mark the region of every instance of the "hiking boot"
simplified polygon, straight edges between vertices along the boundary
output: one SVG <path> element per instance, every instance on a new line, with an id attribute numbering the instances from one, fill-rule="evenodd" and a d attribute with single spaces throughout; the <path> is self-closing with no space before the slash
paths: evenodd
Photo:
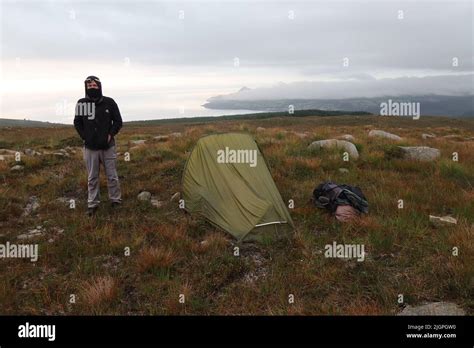
<path id="1" fill-rule="evenodd" d="M 95 215 L 95 214 L 98 209 L 98 207 L 89 207 L 87 210 L 86 215 L 87 213 L 87 216 L 91 217 Z"/>

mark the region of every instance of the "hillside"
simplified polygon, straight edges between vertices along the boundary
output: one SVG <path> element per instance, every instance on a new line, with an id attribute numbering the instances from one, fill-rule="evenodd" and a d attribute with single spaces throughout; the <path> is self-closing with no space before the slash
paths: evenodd
<path id="1" fill-rule="evenodd" d="M 104 176 L 101 172 L 102 202 L 96 218 L 85 216 L 87 181 L 80 140 L 73 127 L 49 128 L 0 128 L 0 222 L 0 243 L 39 243 L 38 261 L 7 259 L 1 261 L 0 311 L 4 314 L 45 314 L 176 315 L 180 314 L 349 315 L 396 315 L 405 307 L 440 301 L 453 302 L 469 314 L 474 313 L 472 291 L 474 215 L 474 120 L 437 117 L 405 118 L 362 115 L 323 117 L 280 117 L 253 119 L 154 121 L 126 123 L 117 138 L 118 168 L 124 202 L 118 211 L 108 205 Z M 270 171 L 284 201 L 294 200 L 295 206 L 289 210 L 297 228 L 288 240 L 240 244 L 240 256 L 234 256 L 235 241 L 227 234 L 196 215 L 184 214 L 173 195 L 181 190 L 181 178 L 186 159 L 198 139 L 203 135 L 228 131 L 243 131 L 253 135 L 268 163 Z M 349 223 L 342 223 L 310 202 L 313 189 L 325 180 L 359 186 L 369 201 L 369 214 Z M 335 138 L 345 134 L 352 135 L 360 158 L 344 162 L 340 149 L 309 151 L 308 145 L 317 140 Z M 367 253 L 365 260 L 325 258 L 324 247 L 334 242 L 363 244 Z M 402 158 L 397 146 L 428 146 L 440 150 L 440 158 L 424 162 Z M 429 214 L 439 216 L 450 215 L 458 220 L 456 225 L 436 227 L 429 222 Z M 383 130 L 403 137 L 400 142 L 367 136 L 370 130 Z M 143 191 L 151 192 L 154 201 L 139 201 L 136 196 Z M 21 162 L 14 162 L 14 151 L 22 152 Z M 398 199 L 404 199 L 404 209 L 398 209 Z M 459 248 L 459 256 L 453 256 L 453 247 Z M 288 303 L 289 294 L 294 295 L 295 303 Z M 430 133 L 434 137 L 423 139 L 423 133 Z M 398 303 L 399 294 L 404 295 L 404 303 Z M 185 303 L 179 303 L 180 294 L 186 297 Z M 130 153 L 130 161 L 125 161 L 125 152 Z M 70 303 L 71 295 L 75 295 L 76 303 Z M 460 160 L 452 161 L 454 151 Z M 70 199 L 77 203 L 71 210 Z"/>
<path id="2" fill-rule="evenodd" d="M 386 103 L 389 99 L 396 102 L 415 102 L 420 103 L 420 107 L 421 115 L 464 117 L 474 117 L 474 96 L 447 96 L 439 95 L 409 96 L 391 96 L 367 98 L 325 99 L 280 99 L 258 100 L 234 99 L 230 96 L 220 96 L 209 98 L 207 103 L 202 106 L 211 109 L 219 109 L 223 110 L 230 109 L 241 109 L 261 111 L 283 111 L 288 110 L 288 105 L 294 105 L 295 110 L 317 109 L 324 110 L 335 110 L 362 111 L 378 115 L 380 112 L 380 107 L 381 103 Z"/>
<path id="3" fill-rule="evenodd" d="M 54 123 L 38 121 L 23 119 L 25 120 L 14 119 L 0 118 L 0 127 L 58 127 L 65 126 L 62 124 Z"/>

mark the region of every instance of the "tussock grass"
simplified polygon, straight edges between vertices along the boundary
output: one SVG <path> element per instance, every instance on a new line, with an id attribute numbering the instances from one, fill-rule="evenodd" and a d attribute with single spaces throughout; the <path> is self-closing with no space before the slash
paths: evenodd
<path id="1" fill-rule="evenodd" d="M 249 314 L 260 315 L 355 314 L 394 314 L 400 311 L 396 296 L 403 292 L 406 303 L 446 300 L 456 302 L 472 314 L 474 306 L 472 298 L 473 257 L 474 142 L 462 140 L 474 135 L 474 122 L 432 118 L 410 119 L 365 117 L 309 117 L 185 124 L 167 124 L 151 126 L 125 126 L 117 138 L 118 166 L 124 203 L 117 211 L 108 206 L 105 177 L 101 178 L 101 207 L 93 220 L 85 216 L 87 180 L 77 135 L 71 127 L 44 129 L 0 129 L 0 146 L 12 149 L 58 150 L 67 146 L 78 148 L 76 154 L 69 157 L 46 155 L 35 157 L 22 156 L 23 172 L 10 172 L 13 161 L 0 161 L 0 242 L 15 241 L 17 236 L 41 224 L 46 234 L 38 239 L 40 256 L 35 266 L 28 260 L 0 260 L 0 314 Z M 256 244 L 240 244 L 240 256 L 234 256 L 235 244 L 231 237 L 199 217 L 186 214 L 169 198 L 180 189 L 183 167 L 196 141 L 203 135 L 228 131 L 244 131 L 253 134 L 268 163 L 272 175 L 285 203 L 292 199 L 296 206 L 290 211 L 295 224 L 295 231 L 289 240 Z M 314 187 L 327 180 L 361 187 L 370 203 L 370 214 L 348 224 L 341 224 L 324 211 L 317 209 L 310 200 Z M 343 162 L 340 150 L 308 151 L 311 141 L 338 137 L 343 134 L 352 134 L 360 154 L 359 160 Z M 369 257 L 363 262 L 324 258 L 324 247 L 333 242 L 364 244 Z M 403 144 L 432 146 L 441 150 L 441 160 L 423 163 L 403 160 L 397 147 Z M 429 215 L 451 214 L 459 220 L 457 226 L 433 228 L 427 220 Z M 402 136 L 404 140 L 398 143 L 367 137 L 370 129 L 382 129 Z M 163 203 L 161 209 L 137 200 L 136 195 L 145 189 Z M 31 195 L 38 196 L 40 207 L 29 216 L 21 216 Z M 182 135 L 157 142 L 153 137 L 181 131 Z M 56 200 L 61 197 L 76 200 L 76 209 L 69 209 L 68 204 Z M 421 140 L 421 133 L 435 133 L 437 139 Z M 130 140 L 147 139 L 146 145 L 134 147 Z M 77 294 L 77 304 L 69 304 L 70 294 Z M 459 247 L 459 257 L 452 256 L 453 247 Z M 295 303 L 288 304 L 289 293 L 295 295 Z M 398 209 L 398 199 L 404 199 L 404 209 Z M 128 151 L 132 157 L 127 163 L 123 154 Z M 294 134 L 308 132 L 308 137 L 300 138 Z M 453 152 L 458 154 L 459 162 L 452 161 Z M 184 294 L 185 302 L 179 303 L 179 294 Z M 349 173 L 340 173 L 338 168 L 347 168 Z M 443 138 L 454 133 L 458 138 Z"/>

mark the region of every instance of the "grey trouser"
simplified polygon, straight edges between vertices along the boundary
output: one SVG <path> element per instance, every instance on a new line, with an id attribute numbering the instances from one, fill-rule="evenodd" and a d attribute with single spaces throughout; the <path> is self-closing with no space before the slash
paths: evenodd
<path id="1" fill-rule="evenodd" d="M 109 199 L 112 202 L 116 202 L 121 203 L 121 193 L 118 176 L 116 169 L 116 163 L 117 157 L 115 149 L 115 145 L 106 150 L 91 150 L 85 147 L 84 148 L 84 158 L 88 174 L 88 208 L 96 207 L 100 203 L 99 178 L 100 164 L 103 164 L 107 178 L 107 182 Z"/>

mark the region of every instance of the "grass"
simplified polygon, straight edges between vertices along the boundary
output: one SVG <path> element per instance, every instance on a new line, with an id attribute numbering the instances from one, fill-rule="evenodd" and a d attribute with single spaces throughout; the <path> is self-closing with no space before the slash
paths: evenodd
<path id="1" fill-rule="evenodd" d="M 124 204 L 117 212 L 108 205 L 105 179 L 101 173 L 101 196 L 103 201 L 96 218 L 85 217 L 87 180 L 77 135 L 72 127 L 0 129 L 0 143 L 4 148 L 55 152 L 70 145 L 78 150 L 69 157 L 46 155 L 35 157 L 22 156 L 23 172 L 10 172 L 13 161 L 0 161 L 0 243 L 17 242 L 17 236 L 41 224 L 46 233 L 38 239 L 40 254 L 38 261 L 3 259 L 0 271 L 0 314 L 131 314 L 135 315 L 232 314 L 300 315 L 317 314 L 395 314 L 401 310 L 396 297 L 403 292 L 406 304 L 445 300 L 456 302 L 472 315 L 474 307 L 472 292 L 473 267 L 474 167 L 474 142 L 459 140 L 474 135 L 474 121 L 425 117 L 418 121 L 366 116 L 338 117 L 284 117 L 273 119 L 224 120 L 213 123 L 126 124 L 117 138 L 118 166 Z M 246 131 L 253 134 L 263 153 L 284 201 L 294 200 L 295 206 L 290 210 L 296 229 L 289 239 L 239 245 L 239 256 L 234 256 L 235 240 L 199 217 L 186 214 L 169 198 L 181 189 L 181 176 L 186 159 L 199 136 L 227 131 Z M 310 203 L 313 188 L 327 180 L 359 186 L 369 201 L 369 214 L 358 221 L 342 224 Z M 424 145 L 441 149 L 441 158 L 433 162 L 416 162 L 402 159 L 396 144 L 367 137 L 369 129 L 381 129 L 401 135 L 406 146 Z M 359 160 L 344 162 L 340 151 L 308 151 L 307 146 L 314 140 L 336 137 L 343 134 L 353 134 L 360 154 Z M 364 244 L 368 255 L 364 262 L 324 258 L 324 246 L 333 242 Z M 451 214 L 459 220 L 455 227 L 432 228 L 427 219 L 429 215 Z M 146 202 L 139 202 L 135 196 L 146 189 L 165 205 L 157 208 Z M 32 215 L 22 216 L 24 208 L 32 195 L 38 196 L 40 207 Z M 165 141 L 155 141 L 152 137 L 182 131 L 183 137 L 171 137 Z M 438 138 L 427 140 L 420 139 L 428 127 Z M 60 197 L 76 200 L 76 209 L 70 209 L 69 204 L 58 201 Z M 134 147 L 130 140 L 147 139 L 145 146 Z M 308 132 L 308 137 L 301 139 L 293 133 Z M 459 247 L 459 257 L 452 256 L 453 247 Z M 452 161 L 453 151 L 458 153 L 459 162 Z M 287 303 L 290 293 L 296 298 L 293 304 Z M 398 209 L 398 199 L 403 199 L 404 209 Z M 130 153 L 130 161 L 123 160 L 126 152 Z M 455 133 L 459 138 L 442 138 Z M 348 173 L 339 172 L 341 167 L 349 169 Z M 75 303 L 70 302 L 71 295 L 75 295 Z"/>

